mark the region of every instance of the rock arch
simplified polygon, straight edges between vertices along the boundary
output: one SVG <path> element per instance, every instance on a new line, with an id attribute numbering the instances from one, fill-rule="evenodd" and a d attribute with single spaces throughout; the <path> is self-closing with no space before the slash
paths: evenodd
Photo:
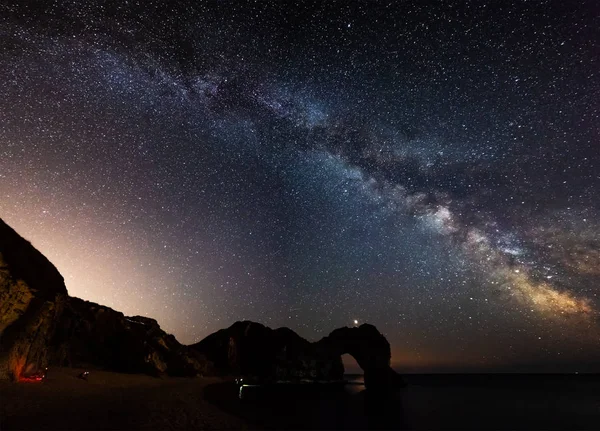
<path id="1" fill-rule="evenodd" d="M 317 342 L 311 343 L 287 328 L 271 329 L 259 323 L 248 321 L 243 321 L 212 334 L 190 348 L 198 353 L 205 355 L 212 363 L 219 374 L 258 378 L 261 381 L 291 381 L 302 380 L 325 381 L 338 381 L 343 379 L 344 369 L 341 356 L 347 353 L 354 357 L 358 364 L 364 370 L 365 386 L 369 389 L 390 389 L 402 385 L 401 377 L 390 367 L 391 352 L 389 342 L 373 325 L 365 324 L 358 327 L 337 329 Z"/>
<path id="2" fill-rule="evenodd" d="M 345 354 L 350 354 L 364 371 L 365 387 L 372 389 L 386 389 L 401 386 L 402 381 L 399 375 L 390 367 L 391 351 L 389 343 L 385 337 L 379 332 L 375 326 L 368 324 L 364 324 L 358 327 L 350 328 L 346 327 L 337 329 L 316 343 L 317 349 L 327 351 L 329 355 L 340 357 Z"/>

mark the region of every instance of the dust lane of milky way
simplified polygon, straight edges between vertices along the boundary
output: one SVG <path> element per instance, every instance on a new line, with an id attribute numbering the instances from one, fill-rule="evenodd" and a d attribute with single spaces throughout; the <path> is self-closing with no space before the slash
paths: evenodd
<path id="1" fill-rule="evenodd" d="M 599 308 L 600 254 L 599 11 L 594 2 L 497 5 L 493 3 L 352 2 L 342 5 L 265 3 L 175 2 L 40 2 L 34 6 L 8 2 L 0 6 L 0 215 L 53 261 L 65 277 L 70 293 L 129 313 L 151 316 L 187 344 L 240 319 L 256 320 L 273 327 L 288 326 L 313 340 L 337 327 L 362 322 L 374 323 L 391 340 L 394 364 L 406 370 L 491 369 L 574 371 L 599 369 L 600 349 Z"/>

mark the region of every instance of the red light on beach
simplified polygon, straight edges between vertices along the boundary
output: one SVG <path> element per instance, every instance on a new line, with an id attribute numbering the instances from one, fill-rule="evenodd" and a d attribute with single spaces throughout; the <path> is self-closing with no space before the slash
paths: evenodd
<path id="1" fill-rule="evenodd" d="M 40 382 L 44 380 L 44 377 L 42 376 L 34 376 L 30 377 L 21 377 L 19 378 L 19 382 Z"/>
<path id="2" fill-rule="evenodd" d="M 42 372 L 38 372 L 33 374 L 30 374 L 26 376 L 20 375 L 18 379 L 19 382 L 28 382 L 32 383 L 37 382 L 41 382 L 46 378 L 47 368 Z"/>

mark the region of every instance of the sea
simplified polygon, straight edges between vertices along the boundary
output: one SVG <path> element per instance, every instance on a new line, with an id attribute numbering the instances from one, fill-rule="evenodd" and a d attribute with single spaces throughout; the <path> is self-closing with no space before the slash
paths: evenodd
<path id="1" fill-rule="evenodd" d="M 236 401 L 232 412 L 246 420 L 253 427 L 261 429 L 404 429 L 427 430 L 459 429 L 478 430 L 521 430 L 544 429 L 549 430 L 600 429 L 600 374 L 404 374 L 405 387 L 389 393 L 372 393 L 365 388 L 363 375 L 351 374 L 345 376 L 345 384 L 312 384 L 283 386 L 257 392 L 258 396 Z"/>

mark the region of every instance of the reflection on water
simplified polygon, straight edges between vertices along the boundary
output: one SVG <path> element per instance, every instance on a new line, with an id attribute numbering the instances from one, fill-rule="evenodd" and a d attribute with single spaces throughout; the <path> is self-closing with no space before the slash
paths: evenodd
<path id="1" fill-rule="evenodd" d="M 392 392 L 377 392 L 369 393 L 365 388 L 363 375 L 344 375 L 344 380 L 337 382 L 310 382 L 298 383 L 286 382 L 254 385 L 240 382 L 237 408 L 237 414 L 254 423 L 260 428 L 303 429 L 405 429 L 402 415 L 401 400 Z"/>
<path id="2" fill-rule="evenodd" d="M 364 375 L 360 374 L 347 374 L 343 376 L 346 383 L 344 386 L 345 391 L 351 394 L 356 394 L 361 392 L 365 389 L 364 382 Z"/>
<path id="3" fill-rule="evenodd" d="M 347 383 L 352 384 L 360 384 L 364 385 L 364 375 L 362 374 L 344 374 L 344 379 Z"/>
<path id="4" fill-rule="evenodd" d="M 268 390 L 274 390 L 277 386 L 281 392 L 285 392 L 285 388 L 292 388 L 292 390 L 297 391 L 302 388 L 306 389 L 315 388 L 314 383 L 279 383 L 273 388 L 273 385 L 251 384 L 245 384 L 242 379 L 236 379 L 236 384 L 239 385 L 238 397 L 241 399 L 256 398 L 256 396 L 264 395 Z M 346 374 L 344 377 L 344 383 L 325 383 L 317 384 L 320 389 L 325 389 L 326 387 L 329 391 L 333 386 L 339 388 L 343 387 L 346 393 L 351 394 L 357 394 L 365 390 L 364 375 L 360 374 Z"/>

